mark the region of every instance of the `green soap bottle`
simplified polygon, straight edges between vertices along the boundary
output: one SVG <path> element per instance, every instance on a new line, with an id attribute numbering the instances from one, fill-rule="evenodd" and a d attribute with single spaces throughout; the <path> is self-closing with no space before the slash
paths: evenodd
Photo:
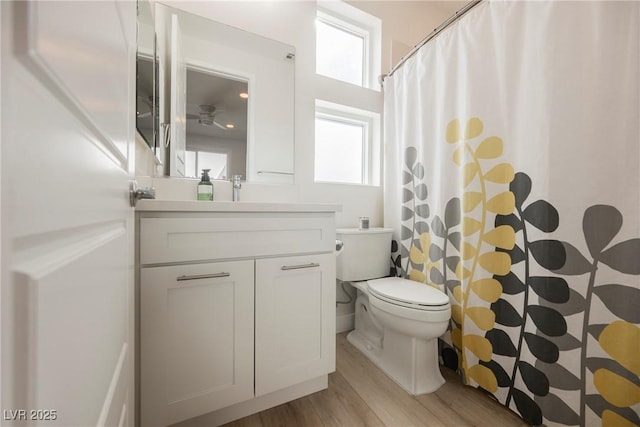
<path id="1" fill-rule="evenodd" d="M 197 199 L 199 200 L 214 201 L 214 190 L 213 185 L 210 180 L 209 173 L 210 169 L 202 169 L 202 176 L 200 181 L 197 186 Z"/>

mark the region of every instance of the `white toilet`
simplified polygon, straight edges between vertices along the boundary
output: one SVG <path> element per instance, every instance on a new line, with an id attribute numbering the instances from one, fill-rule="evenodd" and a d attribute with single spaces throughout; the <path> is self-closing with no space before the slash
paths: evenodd
<path id="1" fill-rule="evenodd" d="M 392 228 L 363 229 L 336 229 L 337 238 L 343 242 L 343 249 L 338 257 L 336 273 L 338 279 L 351 284 L 358 289 L 355 310 L 355 329 L 348 334 L 347 339 L 351 343 L 408 392 L 415 395 L 433 392 L 446 382 L 440 373 L 437 350 L 437 338 L 445 332 L 451 316 L 450 297 L 433 287 L 402 278 L 388 277 L 390 269 Z"/>

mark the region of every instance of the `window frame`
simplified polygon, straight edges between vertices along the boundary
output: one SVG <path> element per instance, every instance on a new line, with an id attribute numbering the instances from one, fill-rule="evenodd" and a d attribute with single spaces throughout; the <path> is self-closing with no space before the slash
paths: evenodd
<path id="1" fill-rule="evenodd" d="M 380 115 L 374 112 L 362 110 L 342 105 L 330 103 L 326 101 L 316 100 L 316 106 L 314 120 L 314 124 L 318 119 L 353 125 L 362 126 L 363 130 L 362 151 L 362 156 L 361 160 L 362 170 L 361 182 L 357 183 L 340 181 L 334 181 L 316 180 L 316 174 L 317 164 L 315 160 L 317 158 L 314 154 L 314 183 L 350 185 L 380 186 Z M 314 138 L 316 145 L 318 140 Z"/>
<path id="2" fill-rule="evenodd" d="M 348 84 L 352 84 L 359 87 L 370 87 L 370 76 L 371 72 L 369 71 L 370 65 L 370 32 L 360 26 L 354 25 L 342 19 L 336 17 L 321 10 L 318 10 L 316 16 L 316 20 L 335 29 L 359 38 L 363 40 L 362 53 L 362 65 L 361 85 L 323 74 L 317 72 L 317 67 L 316 69 L 316 73 L 325 77 L 337 80 Z M 317 64 L 317 55 L 316 57 L 316 66 Z"/>
<path id="3" fill-rule="evenodd" d="M 321 21 L 326 24 L 343 31 L 364 38 L 363 55 L 363 82 L 362 86 L 352 84 L 355 86 L 380 91 L 381 88 L 378 82 L 378 77 L 381 73 L 381 46 L 382 28 L 380 19 L 362 11 L 342 1 L 321 0 L 317 2 L 316 19 Z M 351 83 L 320 74 L 319 75 L 349 84 Z"/>

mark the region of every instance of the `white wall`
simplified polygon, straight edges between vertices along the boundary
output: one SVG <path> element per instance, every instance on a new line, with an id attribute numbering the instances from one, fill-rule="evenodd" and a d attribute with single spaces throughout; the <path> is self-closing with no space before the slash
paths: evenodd
<path id="1" fill-rule="evenodd" d="M 359 216 L 370 216 L 371 226 L 381 226 L 383 219 L 383 187 L 314 183 L 314 125 L 315 97 L 324 91 L 323 78 L 315 75 L 315 24 L 316 5 L 315 1 L 251 2 L 221 1 L 211 2 L 196 2 L 171 0 L 164 3 L 223 23 L 295 46 L 296 50 L 295 69 L 295 185 L 273 185 L 243 184 L 243 200 L 264 201 L 302 201 L 335 203 L 343 205 L 343 211 L 337 214 L 337 226 L 342 227 L 356 226 Z M 432 1 L 348 1 L 352 5 L 381 18 L 383 31 L 382 50 L 382 69 L 386 71 L 391 67 L 391 45 L 403 47 L 407 50 L 464 4 L 466 2 Z M 382 92 L 361 95 L 345 84 L 340 96 L 351 100 L 362 109 L 382 111 Z M 176 181 L 172 179 L 155 179 L 154 184 L 158 189 L 158 196 L 179 197 L 184 186 L 188 197 L 193 197 L 195 182 L 170 182 L 165 192 L 164 181 Z M 231 194 L 226 188 L 229 184 L 220 182 L 215 185 L 222 188 L 216 194 Z M 396 48 L 395 56 L 401 56 Z"/>

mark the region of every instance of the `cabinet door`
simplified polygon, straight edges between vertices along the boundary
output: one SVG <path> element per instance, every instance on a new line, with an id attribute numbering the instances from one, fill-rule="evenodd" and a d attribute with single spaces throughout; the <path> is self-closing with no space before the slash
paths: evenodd
<path id="1" fill-rule="evenodd" d="M 335 256 L 331 254 L 265 259 L 256 260 L 256 316 L 255 320 L 256 336 L 256 371 L 255 388 L 256 396 L 265 394 L 335 371 Z"/>
<path id="2" fill-rule="evenodd" d="M 253 397 L 254 287 L 254 260 L 146 268 L 141 269 L 140 321 L 141 411 L 141 426 L 165 426 L 209 412 Z"/>

